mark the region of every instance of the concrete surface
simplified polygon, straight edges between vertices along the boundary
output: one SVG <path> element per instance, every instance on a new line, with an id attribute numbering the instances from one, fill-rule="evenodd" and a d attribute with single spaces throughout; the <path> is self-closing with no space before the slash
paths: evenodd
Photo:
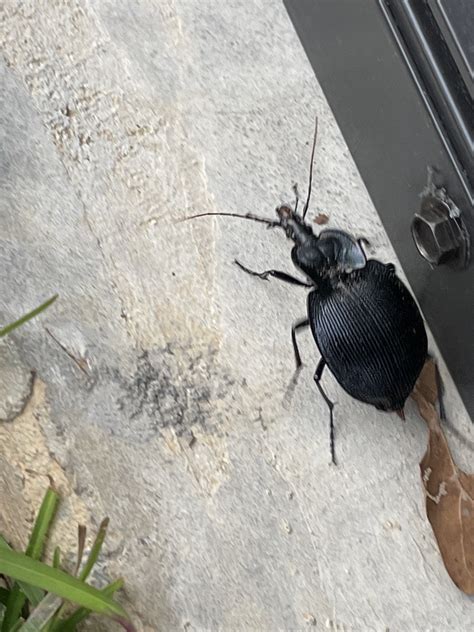
<path id="1" fill-rule="evenodd" d="M 1 71 L 0 120 L 1 317 L 6 323 L 57 291 L 61 298 L 47 314 L 11 336 L 1 350 L 0 382 L 10 381 L 2 391 L 0 435 L 1 530 L 16 545 L 24 540 L 50 473 L 65 497 L 56 535 L 73 554 L 76 520 L 96 525 L 105 514 L 111 517 L 110 539 L 101 571 L 104 577 L 126 576 L 125 601 L 141 630 L 294 630 L 461 631 L 473 629 L 473 602 L 454 587 L 444 569 L 424 513 L 418 463 L 426 445 L 426 430 L 409 404 L 407 424 L 350 400 L 327 373 L 324 384 L 336 403 L 338 469 L 328 466 L 328 416 L 311 380 L 318 356 L 309 334 L 300 337 L 306 367 L 290 402 L 285 394 L 294 369 L 289 326 L 305 312 L 305 290 L 246 277 L 232 263 L 234 257 L 258 269 L 278 267 L 292 272 L 289 242 L 251 222 L 210 218 L 176 225 L 175 220 L 197 211 L 253 211 L 271 217 L 278 202 L 292 199 L 291 185 L 296 181 L 305 192 L 314 116 L 320 120 L 312 215 L 324 210 L 331 224 L 368 237 L 373 257 L 397 261 L 282 5 L 276 0 L 154 0 L 4 1 L 0 8 Z M 472 465 L 473 432 L 449 378 L 445 374 L 452 446 L 461 465 Z M 58 341 L 78 360 L 80 367 L 60 348 Z"/>

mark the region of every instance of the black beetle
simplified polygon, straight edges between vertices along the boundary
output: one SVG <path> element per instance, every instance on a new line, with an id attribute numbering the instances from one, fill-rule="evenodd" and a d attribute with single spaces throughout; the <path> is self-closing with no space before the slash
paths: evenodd
<path id="1" fill-rule="evenodd" d="M 307 304 L 307 316 L 293 323 L 291 334 L 297 370 L 302 364 L 295 333 L 309 325 L 321 355 L 314 376 L 316 384 L 330 411 L 330 436 L 331 458 L 335 464 L 333 405 L 320 384 L 323 371 L 326 364 L 342 388 L 357 400 L 373 405 L 379 410 L 396 412 L 404 419 L 403 408 L 427 359 L 427 338 L 424 323 L 417 305 L 406 287 L 396 274 L 394 264 L 384 264 L 374 259 L 367 260 L 360 240 L 341 230 L 327 229 L 315 235 L 311 227 L 305 220 L 311 194 L 312 174 L 317 133 L 317 120 L 312 149 L 308 193 L 302 215 L 298 214 L 298 195 L 294 209 L 285 204 L 275 209 L 279 220 L 273 221 L 252 214 L 220 213 L 202 213 L 185 219 L 190 219 L 210 215 L 219 215 L 244 218 L 266 224 L 267 228 L 280 227 L 294 243 L 291 253 L 292 262 L 308 277 L 306 282 L 281 271 L 269 270 L 258 273 L 234 261 L 245 272 L 263 279 L 273 277 L 292 284 L 310 288 Z"/>

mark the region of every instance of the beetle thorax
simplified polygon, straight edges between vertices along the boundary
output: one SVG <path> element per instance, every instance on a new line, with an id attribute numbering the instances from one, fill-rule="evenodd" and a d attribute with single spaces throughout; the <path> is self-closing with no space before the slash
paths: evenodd
<path id="1" fill-rule="evenodd" d="M 292 260 L 306 275 L 319 285 L 327 283 L 332 286 L 338 283 L 341 278 L 346 276 L 355 270 L 365 267 L 366 263 L 366 258 L 359 243 L 351 235 L 339 230 L 329 229 L 321 232 L 319 236 L 312 235 L 303 241 L 295 240 L 296 244 L 292 251 Z"/>

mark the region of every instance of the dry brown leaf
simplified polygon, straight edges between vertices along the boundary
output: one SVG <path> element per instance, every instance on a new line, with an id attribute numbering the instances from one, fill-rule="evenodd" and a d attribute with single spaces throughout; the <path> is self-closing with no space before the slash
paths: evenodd
<path id="1" fill-rule="evenodd" d="M 319 225 L 323 225 L 327 224 L 329 220 L 329 216 L 327 214 L 323 213 L 319 213 L 314 219 L 314 222 Z"/>
<path id="2" fill-rule="evenodd" d="M 428 425 L 429 433 L 428 447 L 420 465 L 422 481 L 425 489 L 427 515 L 432 527 L 446 568 L 451 578 L 458 587 L 467 594 L 474 595 L 474 475 L 462 472 L 456 465 L 451 455 L 447 441 L 440 424 L 439 417 L 435 406 L 438 395 L 436 376 L 436 366 L 430 359 L 426 364 L 412 394 L 418 406 L 421 415 Z"/>

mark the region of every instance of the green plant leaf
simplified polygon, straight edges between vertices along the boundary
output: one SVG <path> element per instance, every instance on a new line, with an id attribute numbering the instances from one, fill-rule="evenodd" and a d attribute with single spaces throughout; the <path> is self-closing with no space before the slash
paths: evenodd
<path id="1" fill-rule="evenodd" d="M 18 585 L 30 603 L 33 607 L 40 603 L 44 596 L 44 591 L 36 587 L 30 585 L 24 582 L 17 581 Z M 4 538 L 0 534 L 0 547 L 4 547 L 11 550 L 11 548 Z"/>
<path id="2" fill-rule="evenodd" d="M 56 568 L 60 568 L 61 564 L 61 551 L 59 546 L 56 546 L 53 553 L 53 567 Z"/>
<path id="3" fill-rule="evenodd" d="M 76 565 L 74 573 L 77 576 L 81 565 L 86 543 L 87 529 L 85 525 L 78 525 L 78 549 Z"/>
<path id="4" fill-rule="evenodd" d="M 0 548 L 0 572 L 16 580 L 24 581 L 47 591 L 52 592 L 62 598 L 75 603 L 97 613 L 112 617 L 130 630 L 134 629 L 129 622 L 129 617 L 123 608 L 109 597 L 98 590 L 61 570 L 50 567 L 21 553 L 9 550 L 5 548 Z"/>
<path id="5" fill-rule="evenodd" d="M 57 508 L 59 496 L 53 488 L 49 487 L 46 492 L 44 497 L 34 525 L 26 551 L 26 556 L 30 557 L 34 559 L 39 559 L 42 553 L 47 534 Z M 6 611 L 2 625 L 2 632 L 8 632 L 14 624 L 19 618 L 26 599 L 24 594 L 17 583 L 10 592 Z M 37 603 L 30 604 L 35 607 Z"/>
<path id="6" fill-rule="evenodd" d="M 47 534 L 56 511 L 59 500 L 59 494 L 50 486 L 46 492 L 35 522 L 35 524 L 25 554 L 34 559 L 40 559 L 42 554 Z"/>
<path id="7" fill-rule="evenodd" d="M 85 608 L 79 608 L 73 613 L 64 622 L 60 622 L 55 626 L 53 628 L 53 632 L 75 632 L 77 626 L 90 615 L 91 611 Z M 123 587 L 123 579 L 120 578 L 107 586 L 100 591 L 105 595 L 110 596 Z"/>
<path id="8" fill-rule="evenodd" d="M 48 593 L 40 603 L 29 616 L 27 621 L 20 627 L 20 632 L 41 632 L 46 624 L 50 621 L 62 603 L 62 599 L 52 593 Z"/>
<path id="9" fill-rule="evenodd" d="M 17 320 L 11 323 L 0 329 L 0 338 L 8 334 L 15 329 L 26 323 L 28 321 L 36 316 L 49 307 L 58 297 L 57 294 L 52 297 L 36 308 L 26 314 Z"/>
<path id="10" fill-rule="evenodd" d="M 88 557 L 83 569 L 82 570 L 79 575 L 79 578 L 83 581 L 85 581 L 89 575 L 93 567 L 97 560 L 106 535 L 106 530 L 109 523 L 109 519 L 105 518 L 101 523 L 97 534 Z"/>
<path id="11" fill-rule="evenodd" d="M 6 605 L 10 591 L 8 589 L 1 587 L 0 588 L 0 603 Z"/>
<path id="12" fill-rule="evenodd" d="M 106 535 L 106 531 L 109 521 L 106 517 L 100 524 L 99 529 L 84 567 L 79 575 L 79 578 L 82 582 L 86 580 L 97 560 Z M 79 525 L 78 530 L 78 556 L 77 563 L 74 575 L 77 575 L 82 559 L 85 547 L 86 533 L 87 533 L 85 525 Z M 46 631 L 47 632 L 58 629 L 58 624 L 65 610 L 64 604 L 57 613 Z"/>

